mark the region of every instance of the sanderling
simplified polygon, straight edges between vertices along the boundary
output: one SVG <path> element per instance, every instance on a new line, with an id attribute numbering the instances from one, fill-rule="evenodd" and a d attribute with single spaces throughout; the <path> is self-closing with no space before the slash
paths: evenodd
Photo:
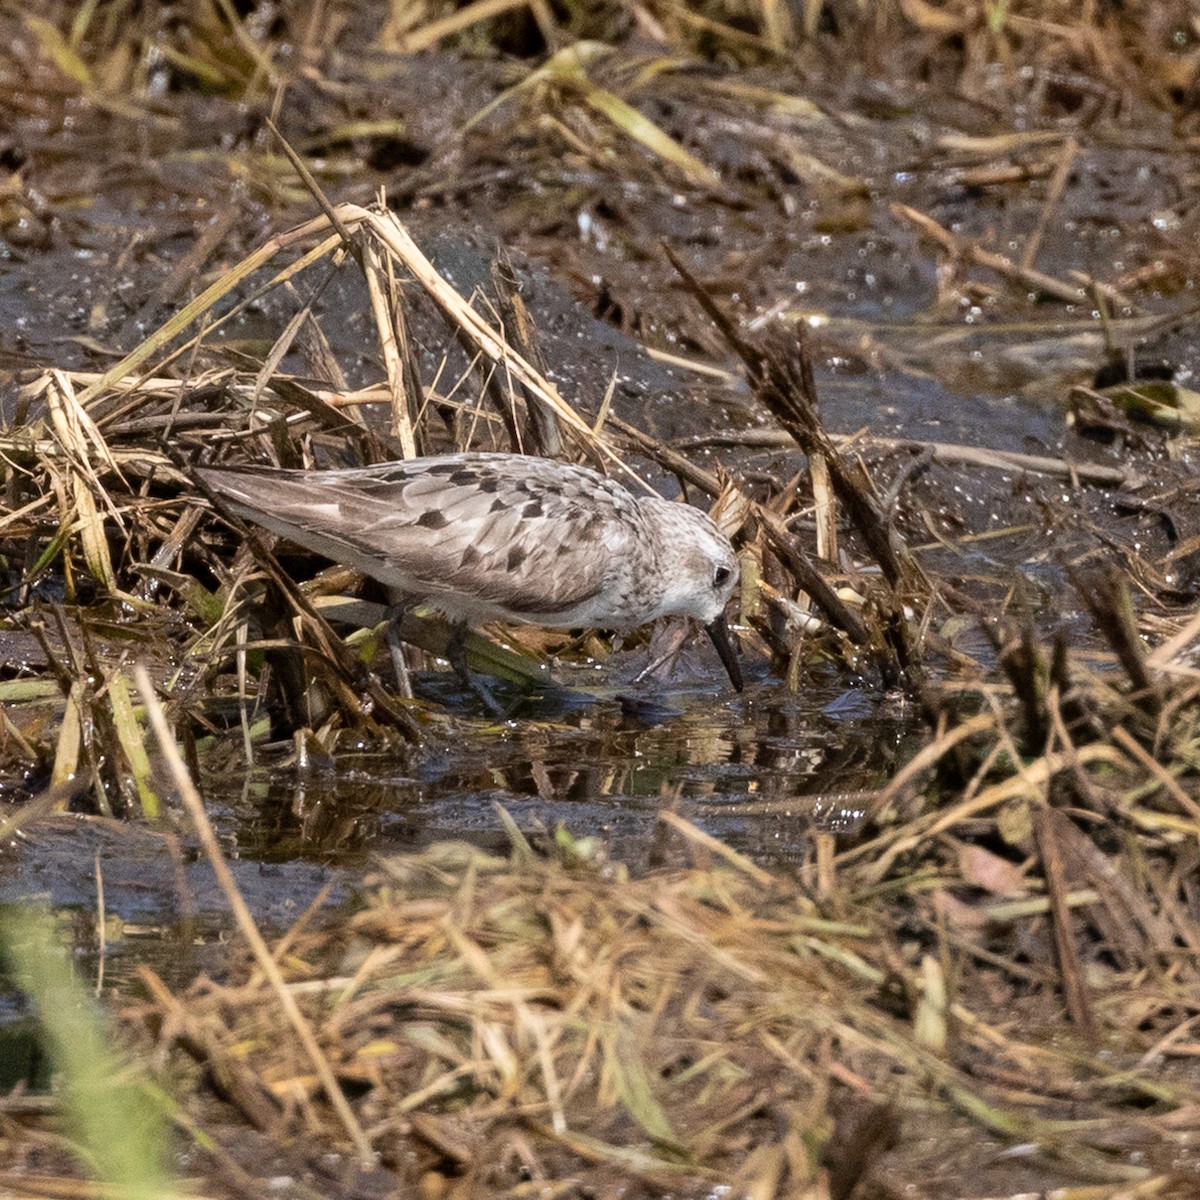
<path id="1" fill-rule="evenodd" d="M 563 629 L 584 627 L 629 630 L 664 616 L 686 615 L 704 624 L 736 689 L 742 690 L 741 670 L 729 639 L 724 610 L 739 579 L 739 563 L 728 538 L 707 515 L 687 505 L 652 496 L 636 498 L 628 489 L 588 468 L 538 457 L 499 453 L 465 453 L 338 470 L 284 470 L 268 468 L 196 468 L 195 473 L 233 512 L 302 546 L 377 579 L 409 599 L 424 602 L 461 627 L 496 620 Z"/>

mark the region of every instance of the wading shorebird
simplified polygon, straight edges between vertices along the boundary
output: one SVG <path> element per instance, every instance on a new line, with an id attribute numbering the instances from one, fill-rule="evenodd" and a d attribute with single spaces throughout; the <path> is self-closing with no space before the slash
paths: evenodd
<path id="1" fill-rule="evenodd" d="M 463 453 L 339 470 L 289 470 L 249 467 L 195 468 L 195 474 L 233 512 L 312 551 L 372 577 L 411 600 L 426 603 L 461 628 L 496 621 L 533 624 L 556 629 L 591 627 L 627 631 L 664 616 L 685 615 L 704 624 L 737 691 L 743 687 L 740 666 L 730 641 L 724 610 L 739 579 L 739 564 L 729 539 L 707 515 L 685 504 L 654 496 L 638 497 L 618 483 L 586 467 L 515 453 Z"/>

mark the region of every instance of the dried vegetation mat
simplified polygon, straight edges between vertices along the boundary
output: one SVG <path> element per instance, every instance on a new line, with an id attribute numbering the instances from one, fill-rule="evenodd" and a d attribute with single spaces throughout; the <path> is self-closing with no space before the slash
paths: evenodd
<path id="1" fill-rule="evenodd" d="M 223 744 L 254 754 L 273 728 L 308 729 L 331 751 L 346 728 L 403 744 L 440 735 L 436 712 L 388 692 L 373 673 L 380 635 L 335 632 L 325 618 L 356 582 L 333 569 L 295 588 L 264 546 L 230 536 L 196 495 L 185 466 L 197 454 L 309 465 L 471 446 L 568 454 L 616 471 L 636 451 L 712 498 L 746 556 L 742 621 L 794 685 L 814 653 L 905 689 L 929 720 L 930 740 L 884 792 L 868 798 L 852 839 L 817 833 L 794 874 L 766 873 L 663 809 L 663 868 L 633 879 L 595 845 L 565 836 L 532 846 L 513 828 L 507 859 L 453 843 L 380 864 L 354 908 L 323 928 L 311 917 L 267 950 L 177 995 L 146 971 L 147 998 L 123 1013 L 125 1029 L 182 1099 L 173 1113 L 205 1194 L 264 1195 L 263 1175 L 318 1195 L 813 1197 L 977 1196 L 1194 1197 L 1200 1191 L 1197 943 L 1200 938 L 1200 737 L 1194 618 L 1160 609 L 1150 587 L 1135 618 L 1129 580 L 1111 568 L 1077 579 L 1108 649 L 1099 665 L 1037 635 L 1014 602 L 982 612 L 913 560 L 855 454 L 822 431 L 802 347 L 748 343 L 693 284 L 776 422 L 807 454 L 810 479 L 770 496 L 737 488 L 597 407 L 584 420 L 547 384 L 515 294 L 498 281 L 493 312 L 452 292 L 386 210 L 347 205 L 263 246 L 103 375 L 51 370 L 26 385 L 0 445 L 0 553 L 14 600 L 0 629 L 0 777 L 47 783 L 50 803 L 84 790 L 99 812 L 158 814 L 161 759 L 181 744 L 193 774 Z M 1197 63 L 1194 22 L 1170 5 L 904 3 L 610 6 L 613 21 L 679 46 L 757 61 L 802 50 L 823 23 L 875 48 L 904 40 L 915 77 L 936 84 L 920 103 L 988 94 L 995 111 L 1103 123 L 1139 94 L 1194 122 Z M 113 96 L 148 82 L 164 6 L 81 6 L 68 40 L 44 16 L 5 8 L 5 28 L 27 28 L 59 69 L 44 97 L 5 63 L 4 111 L 79 96 L 119 115 Z M 586 108 L 698 188 L 718 188 L 712 168 L 586 75 L 598 48 L 558 47 L 580 31 L 557 27 L 563 8 L 526 6 L 551 55 L 521 89 L 574 118 Z M 322 283 L 351 254 L 362 268 L 385 371 L 381 385 L 351 389 L 319 324 Z M 1078 147 L 1056 127 L 942 142 L 970 158 L 958 181 L 981 188 L 1046 177 L 1061 192 Z M 114 1194 L 29 1173 L 40 1151 L 72 1138 L 44 1108 L 11 1095 L 0 1104 L 4 1194 Z M 237 54 L 219 22 L 172 21 L 194 42 L 179 70 L 244 99 L 275 90 L 275 70 L 248 37 Z M 960 263 L 1074 305 L 1082 285 L 1034 269 L 1040 225 L 1021 262 L 962 240 L 927 214 L 898 205 L 893 212 Z M 418 51 L 523 5 L 484 2 L 462 6 L 392 5 L 380 48 Z M 808 135 L 762 122 L 763 158 L 835 194 L 853 221 L 865 185 L 814 155 Z M 1114 285 L 1084 278 L 1099 307 L 1193 273 L 1192 247 L 1180 236 Z M 463 366 L 423 379 L 405 312 L 413 296 L 442 313 Z M 249 309 L 284 293 L 296 302 L 279 341 L 259 354 L 225 335 Z M 994 671 L 938 645 L 940 621 L 966 613 L 991 636 Z M 51 236 L 15 171 L 0 221 L 7 238 Z M 539 680 L 536 645 L 508 654 L 475 642 L 477 668 Z M 807 119 L 808 100 L 736 84 L 723 90 Z M 98 68 L 79 55 L 86 26 L 103 20 L 115 42 Z M 448 174 L 440 157 L 412 176 L 414 195 L 440 196 Z M 799 508 L 818 511 L 817 567 L 796 535 Z M 168 730 L 156 750 L 143 725 L 162 699 Z M 438 629 L 420 624 L 405 635 L 438 655 Z M 36 815 L 27 808 L 4 818 L 3 841 Z M 1144 336 L 1158 319 L 1134 312 L 1125 333 Z M 134 686 L 131 663 L 146 663 L 154 686 Z M 135 18 L 147 42 L 123 44 Z M 589 6 L 565 6 L 586 29 Z"/>
<path id="2" fill-rule="evenodd" d="M 928 1144 L 984 1135 L 1006 1153 L 973 1151 L 971 1173 L 1008 1195 L 1030 1179 L 1077 1184 L 1079 1196 L 1194 1195 L 1200 1096 L 1194 1069 L 1199 916 L 1196 619 L 1133 614 L 1128 582 L 1114 567 L 1078 579 L 1110 651 L 1099 668 L 1038 637 L 1015 602 L 997 619 L 927 574 L 898 535 L 863 463 L 822 430 L 804 342 L 748 342 L 679 268 L 743 362 L 756 395 L 807 455 L 824 556 L 871 571 L 815 564 L 790 525 L 797 495 L 753 496 L 600 410 L 585 420 L 565 404 L 513 338 L 446 287 L 388 211 L 344 206 L 263 247 L 103 377 L 48 371 L 24 391 L 27 420 L 3 439 L 9 502 L 0 528 L 28 590 L 23 636 L 45 656 L 45 679 L 15 679 L 30 695 L 4 695 L 5 754 L 47 767 L 61 788 L 81 777 L 100 807 L 153 809 L 162 784 L 153 764 L 182 746 L 196 776 L 205 748 L 224 737 L 250 750 L 283 715 L 334 750 L 344 728 L 409 742 L 438 732 L 429 709 L 389 693 L 371 670 L 379 644 L 331 632 L 321 610 L 352 583 L 335 569 L 298 590 L 264 545 L 222 533 L 185 474 L 191 455 L 246 449 L 287 466 L 351 454 L 367 462 L 441 446 L 527 447 L 582 457 L 618 472 L 633 449 L 714 498 L 745 555 L 745 636 L 794 678 L 813 649 L 911 694 L 934 731 L 927 745 L 866 809 L 853 841 L 814 834 L 810 862 L 794 876 L 768 874 L 664 811 L 667 868 L 639 880 L 567 836 L 534 849 L 513 829 L 510 859 L 451 844 L 383 864 L 355 910 L 324 931 L 306 924 L 223 983 L 203 979 L 179 997 L 146 972 L 150 999 L 125 1015 L 170 1071 L 204 1081 L 177 1115 L 222 1187 L 252 1192 L 255 1163 L 237 1159 L 250 1127 L 270 1136 L 275 1157 L 316 1173 L 328 1150 L 375 1163 L 424 1195 L 627 1194 L 886 1195 Z M 234 293 L 280 251 L 300 251 L 263 286 L 281 288 L 350 250 L 364 267 L 380 337 L 385 384 L 358 395 L 344 387 L 307 301 L 274 348 L 251 364 L 211 335 L 250 301 Z M 473 404 L 422 382 L 406 341 L 401 272 L 443 313 L 478 385 Z M 967 663 L 932 637 L 934 618 L 966 613 L 989 634 L 998 671 Z M 299 646 L 301 709 L 270 701 L 271 681 L 289 670 L 271 655 Z M 319 385 L 279 368 L 302 334 Z M 255 614 L 273 590 L 286 620 L 273 631 Z M 359 416 L 365 402 L 386 406 L 386 430 Z M 65 603 L 37 597 L 37 581 L 53 579 Z M 150 754 L 141 722 L 148 711 L 161 731 Z M 134 660 L 150 665 L 135 688 L 128 674 Z M 181 764 L 170 786 L 188 790 Z M 173 344 L 198 319 L 201 333 Z"/>
<path id="3" fill-rule="evenodd" d="M 1195 814 L 1117 733 L 1110 742 L 1060 749 L 1019 765 L 1005 721 L 991 711 L 930 746 L 923 764 L 975 742 L 995 747 L 972 780 L 947 799 L 839 854 L 825 843 L 802 879 L 767 873 L 666 811 L 663 845 L 677 865 L 634 880 L 586 841 L 531 847 L 513 827 L 508 859 L 455 843 L 381 862 L 355 909 L 321 932 L 299 927 L 273 953 L 294 1015 L 251 962 L 222 984 L 203 978 L 178 997 L 144 971 L 151 1001 L 125 1013 L 138 1038 L 191 1080 L 188 1120 L 215 1157 L 237 1157 L 231 1119 L 266 1133 L 295 1169 L 310 1169 L 322 1150 L 374 1156 L 400 1189 L 432 1196 L 565 1195 L 797 1196 L 1010 1196 L 1053 1184 L 1061 1197 L 1194 1196 L 1200 1085 L 1194 1066 L 1196 1005 Z"/>

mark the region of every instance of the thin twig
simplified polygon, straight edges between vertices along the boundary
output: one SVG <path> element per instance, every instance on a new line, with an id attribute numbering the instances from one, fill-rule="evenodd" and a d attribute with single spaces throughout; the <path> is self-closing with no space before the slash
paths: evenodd
<path id="1" fill-rule="evenodd" d="M 139 663 L 134 669 L 135 680 L 146 707 L 149 721 L 178 794 L 192 821 L 199 839 L 240 930 L 250 946 L 258 966 L 273 988 L 283 1011 L 311 1060 L 329 1099 L 354 1143 L 365 1166 L 374 1166 L 375 1154 L 344 1094 L 329 1062 L 290 991 L 274 957 L 261 934 L 226 862 L 200 796 L 185 767 L 146 668 Z"/>

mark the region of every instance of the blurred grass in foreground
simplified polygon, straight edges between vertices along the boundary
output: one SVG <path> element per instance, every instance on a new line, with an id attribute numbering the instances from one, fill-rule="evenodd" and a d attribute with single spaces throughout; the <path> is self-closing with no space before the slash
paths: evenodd
<path id="1" fill-rule="evenodd" d="M 127 1200 L 152 1200 L 176 1194 L 165 1169 L 166 1131 L 162 1103 L 129 1062 L 115 1048 L 110 1019 L 75 977 L 68 952 L 61 943 L 47 914 L 15 907 L 0 916 L 0 947 L 6 971 L 31 1000 L 40 1022 L 52 1062 L 72 1149 L 86 1172 Z"/>

